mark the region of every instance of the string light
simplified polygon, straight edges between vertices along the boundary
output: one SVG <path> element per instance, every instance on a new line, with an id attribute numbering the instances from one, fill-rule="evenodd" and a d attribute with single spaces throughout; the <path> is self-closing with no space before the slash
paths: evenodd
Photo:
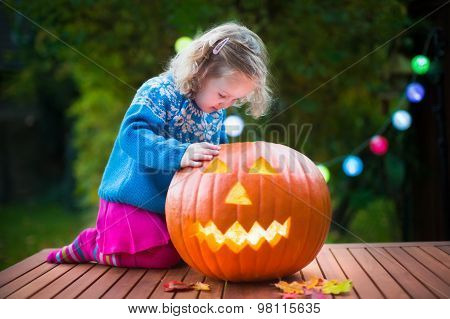
<path id="1" fill-rule="evenodd" d="M 178 53 L 185 48 L 191 44 L 192 40 L 191 38 L 186 36 L 181 36 L 183 37 L 178 38 L 175 43 L 175 51 Z"/>
<path id="2" fill-rule="evenodd" d="M 326 182 L 327 182 L 327 184 L 330 179 L 330 174 L 329 169 L 324 165 L 320 164 L 316 166 L 318 167 L 318 168 L 322 174 Z"/>
<path id="3" fill-rule="evenodd" d="M 364 166 L 362 161 L 358 156 L 354 155 L 351 155 L 346 157 L 343 163 L 342 168 L 345 174 L 352 177 L 360 175 L 362 171 Z"/>
<path id="4" fill-rule="evenodd" d="M 243 130 L 244 126 L 244 122 L 241 117 L 234 115 L 229 115 L 231 116 L 227 116 L 224 122 L 224 124 L 226 128 L 226 132 L 228 136 L 235 137 L 240 136 Z"/>
<path id="5" fill-rule="evenodd" d="M 375 136 L 371 138 L 369 145 L 370 149 L 375 155 L 379 155 L 379 156 L 383 155 L 387 153 L 389 144 L 387 139 L 384 137 L 380 135 L 375 135 Z"/>
<path id="6" fill-rule="evenodd" d="M 412 103 L 417 103 L 421 101 L 424 97 L 425 93 L 425 89 L 424 88 L 420 83 L 416 82 L 412 82 L 407 86 L 406 91 L 406 95 L 408 100 Z"/>
<path id="7" fill-rule="evenodd" d="M 430 67 L 430 61 L 427 56 L 421 55 L 416 55 L 411 61 L 411 66 L 414 73 L 421 75 L 427 73 Z"/>
<path id="8" fill-rule="evenodd" d="M 398 130 L 403 131 L 408 129 L 411 125 L 412 120 L 411 116 L 409 112 L 405 110 L 399 110 L 395 112 L 394 112 L 391 119 L 392 125 Z"/>

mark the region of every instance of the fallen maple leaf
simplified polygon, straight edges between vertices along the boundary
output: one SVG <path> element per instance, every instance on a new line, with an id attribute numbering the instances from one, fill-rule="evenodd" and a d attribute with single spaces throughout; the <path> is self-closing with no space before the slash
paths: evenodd
<path id="1" fill-rule="evenodd" d="M 290 293 L 303 294 L 303 285 L 300 283 L 296 281 L 292 282 L 293 283 L 288 283 L 284 281 L 280 281 L 274 285 L 285 293 Z"/>
<path id="2" fill-rule="evenodd" d="M 348 279 L 339 282 L 338 280 L 330 280 L 324 283 L 322 287 L 322 292 L 326 294 L 339 294 L 341 293 L 350 291 L 352 287 L 352 281 Z"/>
<path id="3" fill-rule="evenodd" d="M 185 283 L 180 281 L 173 280 L 166 283 L 164 285 L 164 291 L 168 292 L 179 291 L 191 290 L 193 289 L 192 285 L 188 284 Z"/>
<path id="4" fill-rule="evenodd" d="M 311 289 L 317 286 L 321 286 L 323 284 L 323 280 L 324 279 L 313 276 L 315 277 L 311 277 L 310 279 L 305 282 L 304 283 L 304 287 L 305 285 L 306 289 Z"/>
<path id="5" fill-rule="evenodd" d="M 192 288 L 196 290 L 206 291 L 210 291 L 210 287 L 209 284 L 204 283 L 200 282 L 196 282 L 195 284 L 192 284 Z"/>

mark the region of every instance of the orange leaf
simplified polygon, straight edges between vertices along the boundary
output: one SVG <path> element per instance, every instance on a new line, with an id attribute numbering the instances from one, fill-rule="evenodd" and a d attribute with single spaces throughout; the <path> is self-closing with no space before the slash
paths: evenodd
<path id="1" fill-rule="evenodd" d="M 292 282 L 293 283 L 288 283 L 284 281 L 280 281 L 274 285 L 285 293 L 292 293 L 303 294 L 303 285 L 300 283 L 296 281 Z"/>
<path id="2" fill-rule="evenodd" d="M 310 278 L 310 279 L 305 282 L 304 283 L 306 288 L 309 289 L 316 288 L 314 287 L 321 286 L 323 283 L 323 279 L 314 276 Z"/>

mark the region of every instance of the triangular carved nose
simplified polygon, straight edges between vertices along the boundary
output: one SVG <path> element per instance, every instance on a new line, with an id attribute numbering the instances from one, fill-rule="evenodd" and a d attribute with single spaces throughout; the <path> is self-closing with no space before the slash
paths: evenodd
<path id="1" fill-rule="evenodd" d="M 225 203 L 229 204 L 244 205 L 252 205 L 252 203 L 248 196 L 246 191 L 242 184 L 238 181 L 231 189 L 228 194 L 225 200 Z"/>

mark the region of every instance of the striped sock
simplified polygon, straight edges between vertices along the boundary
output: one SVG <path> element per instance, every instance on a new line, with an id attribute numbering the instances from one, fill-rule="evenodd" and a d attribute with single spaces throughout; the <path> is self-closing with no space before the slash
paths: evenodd
<path id="1" fill-rule="evenodd" d="M 120 254 L 104 254 L 99 251 L 98 246 L 96 243 L 95 246 L 92 251 L 92 255 L 94 260 L 101 264 L 113 266 L 120 266 Z"/>
<path id="2" fill-rule="evenodd" d="M 53 251 L 47 256 L 47 261 L 53 263 L 84 263 L 95 260 L 94 259 L 92 252 L 96 244 L 96 238 L 97 232 L 95 228 L 89 228 L 82 231 L 72 243 L 59 249 Z"/>

